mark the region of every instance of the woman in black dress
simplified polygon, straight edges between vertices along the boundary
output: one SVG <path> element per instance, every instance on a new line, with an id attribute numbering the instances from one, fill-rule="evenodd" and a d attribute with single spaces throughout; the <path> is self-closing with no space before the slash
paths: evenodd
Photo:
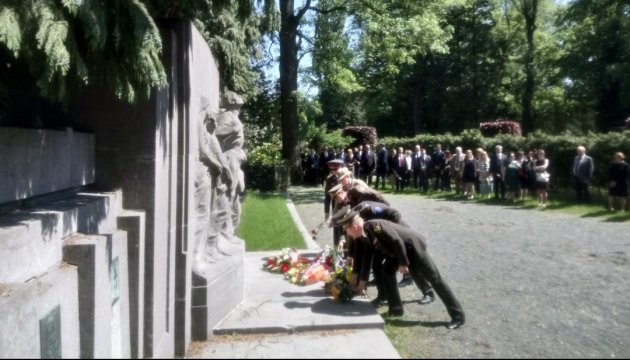
<path id="1" fill-rule="evenodd" d="M 630 180 L 630 166 L 624 161 L 626 156 L 621 152 L 616 152 L 613 158 L 613 162 L 610 167 L 609 180 L 609 190 L 608 194 L 609 206 L 610 211 L 614 211 L 614 200 L 618 199 L 621 211 L 625 211 L 626 207 L 626 200 L 628 196 L 628 184 Z"/>

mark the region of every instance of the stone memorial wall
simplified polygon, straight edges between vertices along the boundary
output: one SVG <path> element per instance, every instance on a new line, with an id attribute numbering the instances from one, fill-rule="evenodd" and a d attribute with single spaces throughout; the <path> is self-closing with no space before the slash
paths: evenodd
<path id="1" fill-rule="evenodd" d="M 170 86 L 156 90 L 152 98 L 133 104 L 125 103 L 110 95 L 106 89 L 90 86 L 70 105 L 70 123 L 72 130 L 52 132 L 33 130 L 28 135 L 12 128 L 0 128 L 0 160 L 10 165 L 0 170 L 0 250 L 0 316 L 6 320 L 0 327 L 0 357 L 67 358 L 168 358 L 184 356 L 192 340 L 205 340 L 211 337 L 214 326 L 242 301 L 244 292 L 243 254 L 245 243 L 234 235 L 240 219 L 240 198 L 244 184 L 241 165 L 245 158 L 242 128 L 238 115 L 243 102 L 238 95 L 230 92 L 220 97 L 219 70 L 204 39 L 191 23 L 175 21 L 161 25 L 164 47 L 163 59 Z"/>

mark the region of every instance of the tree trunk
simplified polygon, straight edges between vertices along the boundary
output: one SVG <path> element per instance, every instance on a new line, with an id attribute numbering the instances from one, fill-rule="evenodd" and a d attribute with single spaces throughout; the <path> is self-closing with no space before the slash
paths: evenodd
<path id="1" fill-rule="evenodd" d="M 526 51 L 524 64 L 526 76 L 525 86 L 522 99 L 522 125 L 523 135 L 527 135 L 534 128 L 532 110 L 532 105 L 535 89 L 535 81 L 534 58 L 535 47 L 534 40 L 534 33 L 536 29 L 536 21 L 538 0 L 530 0 L 530 3 L 524 2 L 529 6 L 524 6 L 523 13 L 525 19 L 527 42 L 527 51 Z"/>
<path id="2" fill-rule="evenodd" d="M 533 35 L 528 33 L 528 49 L 525 58 L 525 71 L 526 75 L 525 86 L 522 99 L 522 108 L 523 136 L 533 130 L 532 105 L 535 85 L 534 81 L 533 56 L 534 49 L 533 40 Z"/>
<path id="3" fill-rule="evenodd" d="M 280 59 L 279 64 L 280 86 L 281 119 L 282 135 L 282 158 L 289 162 L 291 181 L 293 183 L 302 183 L 302 173 L 299 149 L 298 132 L 298 111 L 296 93 L 298 89 L 298 49 L 296 41 L 299 22 L 299 18 L 294 15 L 294 0 L 280 0 L 281 21 L 280 38 Z"/>
<path id="4" fill-rule="evenodd" d="M 412 115 L 414 127 L 414 135 L 422 134 L 423 130 L 422 117 L 422 111 L 423 95 L 421 81 L 420 79 L 416 79 L 412 93 Z"/>

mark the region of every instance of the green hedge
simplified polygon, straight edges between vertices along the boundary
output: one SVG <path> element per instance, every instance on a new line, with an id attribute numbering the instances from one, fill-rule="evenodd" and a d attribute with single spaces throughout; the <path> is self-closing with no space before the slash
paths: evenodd
<path id="1" fill-rule="evenodd" d="M 584 145 L 587 150 L 587 154 L 594 158 L 595 170 L 593 185 L 605 188 L 608 180 L 608 171 L 614 152 L 621 151 L 628 157 L 630 153 L 630 131 L 605 133 L 590 133 L 585 136 L 560 135 L 556 136 L 540 132 L 534 132 L 525 137 L 503 134 L 492 137 L 483 137 L 478 129 L 464 130 L 459 136 L 448 133 L 419 135 L 411 138 L 400 138 L 388 137 L 380 139 L 379 144 L 385 144 L 388 149 L 401 146 L 406 149 L 413 149 L 415 145 L 419 144 L 427 148 L 430 155 L 437 143 L 441 144 L 443 149 L 454 151 L 455 147 L 460 146 L 465 150 L 481 147 L 487 150 L 490 154 L 494 152 L 495 145 L 502 144 L 505 153 L 521 150 L 544 149 L 550 161 L 550 171 L 552 175 L 552 182 L 554 186 L 567 187 L 571 185 L 571 169 L 577 146 Z"/>
<path id="2" fill-rule="evenodd" d="M 244 166 L 246 189 L 256 189 L 262 191 L 273 191 L 277 189 L 276 172 L 276 168 L 282 164 L 280 150 L 277 145 L 270 143 L 263 143 L 247 151 L 247 160 Z"/>
<path id="3" fill-rule="evenodd" d="M 584 145 L 587 149 L 587 154 L 593 157 L 595 164 L 595 171 L 593 185 L 604 188 L 608 180 L 608 171 L 614 152 L 620 151 L 630 158 L 630 131 L 607 133 L 590 133 L 584 136 L 561 135 L 557 136 L 539 132 L 532 133 L 525 137 L 516 135 L 502 134 L 492 137 L 484 137 L 478 129 L 468 129 L 457 135 L 448 133 L 442 134 L 429 134 L 406 138 L 385 137 L 379 140 L 378 144 L 385 144 L 388 149 L 401 146 L 406 149 L 413 149 L 417 143 L 429 149 L 429 154 L 434 150 L 436 144 L 440 143 L 443 149 L 449 149 L 453 151 L 456 146 L 461 146 L 463 150 L 481 147 L 487 150 L 490 154 L 494 152 L 495 145 L 502 144 L 505 153 L 521 150 L 526 151 L 533 149 L 544 149 L 550 161 L 550 171 L 552 175 L 552 186 L 561 188 L 571 186 L 571 169 L 577 146 Z M 280 151 L 277 145 L 270 143 L 264 143 L 248 151 L 248 158 L 244 168 L 246 178 L 247 188 L 269 191 L 284 189 L 288 184 L 286 179 L 288 172 L 287 165 L 280 159 Z"/>

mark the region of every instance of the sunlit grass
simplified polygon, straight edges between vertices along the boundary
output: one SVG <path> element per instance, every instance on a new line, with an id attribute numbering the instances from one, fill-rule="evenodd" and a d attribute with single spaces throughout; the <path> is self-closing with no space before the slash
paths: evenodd
<path id="1" fill-rule="evenodd" d="M 286 200 L 284 194 L 271 193 L 248 192 L 242 204 L 241 222 L 237 232 L 237 236 L 245 241 L 246 247 L 246 251 L 278 250 L 287 247 L 294 247 L 300 249 L 305 248 L 305 244 L 302 236 L 298 230 L 288 210 Z"/>
<path id="2" fill-rule="evenodd" d="M 417 189 L 408 186 L 402 193 L 391 190 L 388 184 L 386 189 L 380 191 L 385 194 L 399 194 L 416 196 L 453 201 L 461 201 L 484 204 L 491 206 L 510 206 L 517 207 L 539 211 L 544 211 L 559 212 L 579 217 L 590 218 L 597 218 L 603 221 L 618 222 L 630 221 L 630 211 L 623 212 L 617 211 L 613 212 L 608 210 L 607 203 L 607 197 L 602 191 L 594 190 L 592 194 L 592 201 L 588 204 L 580 204 L 575 201 L 575 194 L 572 189 L 554 189 L 550 190 L 546 208 L 539 207 L 536 199 L 530 195 L 521 200 L 514 201 L 502 199 L 495 199 L 493 193 L 481 198 L 478 194 L 473 200 L 467 200 L 461 195 L 456 195 L 454 191 L 436 191 L 430 188 L 427 193 L 422 193 Z"/>

